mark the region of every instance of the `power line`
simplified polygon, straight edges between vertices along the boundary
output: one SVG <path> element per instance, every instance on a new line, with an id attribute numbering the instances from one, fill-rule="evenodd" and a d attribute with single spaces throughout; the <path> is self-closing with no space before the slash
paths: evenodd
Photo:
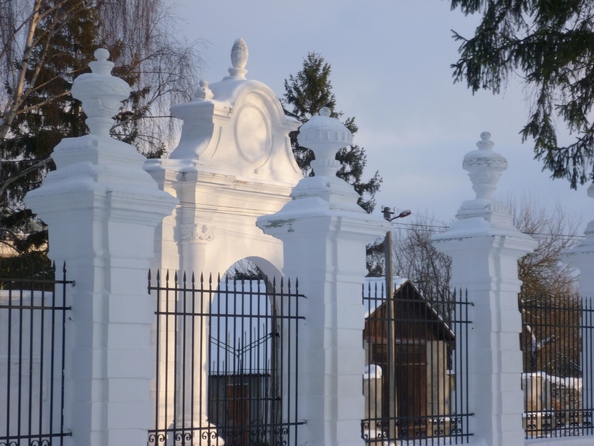
<path id="1" fill-rule="evenodd" d="M 434 225 L 419 223 L 394 223 L 395 226 L 399 226 L 405 229 L 411 229 L 415 227 L 425 228 L 438 229 L 442 232 L 444 232 L 450 229 L 450 226 L 444 225 Z M 532 236 L 544 236 L 542 237 L 551 236 L 555 236 L 567 238 L 575 238 L 582 239 L 586 237 L 584 235 L 570 234 L 560 234 L 540 232 L 521 232 L 524 234 Z"/>

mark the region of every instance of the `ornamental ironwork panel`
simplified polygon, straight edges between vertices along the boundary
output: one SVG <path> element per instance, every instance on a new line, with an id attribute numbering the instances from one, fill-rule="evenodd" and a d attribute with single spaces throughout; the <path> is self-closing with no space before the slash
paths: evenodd
<path id="1" fill-rule="evenodd" d="M 297 352 L 299 331 L 304 319 L 299 312 L 300 303 L 305 297 L 298 292 L 298 282 L 271 279 L 249 280 L 218 279 L 173 274 L 157 272 L 152 278 L 149 273 L 149 291 L 155 298 L 156 305 L 153 341 L 156 356 L 153 392 L 154 402 L 154 428 L 149 431 L 148 444 L 195 445 L 198 438 L 203 445 L 252 446 L 297 445 L 298 425 L 304 424 L 297 419 L 297 400 L 299 359 Z"/>

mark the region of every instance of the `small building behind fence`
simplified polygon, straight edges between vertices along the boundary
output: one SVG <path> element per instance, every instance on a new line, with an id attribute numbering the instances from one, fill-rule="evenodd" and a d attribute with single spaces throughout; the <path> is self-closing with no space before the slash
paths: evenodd
<path id="1" fill-rule="evenodd" d="M 364 304 L 368 312 L 363 335 L 367 365 L 377 365 L 383 370 L 381 385 L 381 406 L 376 409 L 376 417 L 384 419 L 389 418 L 389 406 L 394 403 L 389 391 L 389 380 L 392 375 L 396 378 L 395 388 L 396 410 L 400 437 L 432 436 L 434 432 L 431 425 L 434 418 L 442 417 L 446 428 L 440 435 L 449 436 L 450 397 L 453 385 L 450 381 L 452 374 L 452 355 L 456 345 L 454 332 L 428 301 L 424 299 L 411 282 L 405 279 L 396 279 L 394 286 L 394 317 L 392 322 L 388 316 L 386 299 L 382 297 L 364 296 Z M 393 323 L 394 333 L 392 350 L 388 348 L 388 324 Z M 378 280 L 368 279 L 367 284 L 371 290 L 371 284 Z M 392 373 L 385 373 L 392 367 L 396 368 Z M 370 401 L 367 405 L 376 405 L 376 401 Z"/>

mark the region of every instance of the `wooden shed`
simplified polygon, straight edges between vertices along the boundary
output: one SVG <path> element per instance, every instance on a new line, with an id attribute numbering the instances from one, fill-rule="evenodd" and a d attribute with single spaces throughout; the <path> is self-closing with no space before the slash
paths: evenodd
<path id="1" fill-rule="evenodd" d="M 392 352 L 388 347 L 388 329 L 390 324 L 388 318 L 387 303 L 383 296 L 376 297 L 371 296 L 364 298 L 367 311 L 364 332 L 364 342 L 367 364 L 380 366 L 382 370 L 381 410 L 377 410 L 376 417 L 384 419 L 390 418 L 390 405 L 394 398 L 390 396 L 390 376 L 395 377 L 395 414 L 398 418 L 399 437 L 432 436 L 435 430 L 432 424 L 440 417 L 442 425 L 450 413 L 450 397 L 452 389 L 452 381 L 450 377 L 452 351 L 455 347 L 455 335 L 443 318 L 439 315 L 438 309 L 424 298 L 409 280 L 397 278 L 394 285 L 394 323 L 390 326 L 394 333 L 394 342 Z M 375 402 L 366 401 L 369 407 Z M 394 368 L 392 373 L 390 367 Z"/>

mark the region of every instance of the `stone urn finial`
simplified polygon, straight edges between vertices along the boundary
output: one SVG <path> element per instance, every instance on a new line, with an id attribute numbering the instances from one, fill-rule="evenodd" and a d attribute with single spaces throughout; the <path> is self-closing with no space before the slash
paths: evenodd
<path id="1" fill-rule="evenodd" d="M 241 38 L 237 38 L 234 43 L 231 52 L 231 57 L 232 67 L 228 70 L 232 78 L 244 79 L 247 72 L 245 68 L 248 59 L 249 53 L 248 48 L 246 42 Z"/>
<path id="2" fill-rule="evenodd" d="M 335 176 L 340 166 L 340 162 L 336 160 L 336 155 L 339 149 L 351 144 L 352 140 L 352 134 L 338 119 L 330 117 L 331 111 L 329 108 L 325 107 L 320 110 L 319 115 L 315 115 L 299 129 L 298 142 L 301 146 L 307 147 L 313 151 L 315 155 L 315 159 L 311 164 L 314 170 L 316 176 Z"/>
<path id="3" fill-rule="evenodd" d="M 504 157 L 492 150 L 494 143 L 489 132 L 483 132 L 480 136 L 481 140 L 476 143 L 478 149 L 465 154 L 462 167 L 467 170 L 477 198 L 463 202 L 456 215 L 458 220 L 464 220 L 479 217 L 491 223 L 492 227 L 513 232 L 518 230 L 513 226 L 513 218 L 508 208 L 503 205 L 494 198 L 494 194 L 503 171 L 507 169 L 508 163 Z"/>
<path id="4" fill-rule="evenodd" d="M 492 150 L 494 143 L 489 132 L 482 132 L 480 136 L 481 140 L 477 144 L 478 150 L 471 151 L 465 155 L 463 163 L 463 168 L 469 172 L 469 176 L 473 184 L 473 189 L 476 193 L 476 199 L 492 200 L 493 194 L 496 189 L 502 172 L 507 169 L 508 165 L 507 160 L 502 156 Z"/>
<path id="5" fill-rule="evenodd" d="M 131 89 L 129 85 L 122 79 L 112 76 L 111 71 L 115 63 L 108 61 L 109 53 L 106 49 L 97 49 L 94 54 L 96 60 L 89 63 L 92 73 L 86 73 L 79 76 L 74 80 L 72 88 L 72 96 L 82 102 L 84 111 L 87 116 L 86 122 L 92 135 L 103 136 L 109 136 L 109 132 L 113 124 L 113 118 L 119 110 L 122 101 L 129 97 Z"/>

